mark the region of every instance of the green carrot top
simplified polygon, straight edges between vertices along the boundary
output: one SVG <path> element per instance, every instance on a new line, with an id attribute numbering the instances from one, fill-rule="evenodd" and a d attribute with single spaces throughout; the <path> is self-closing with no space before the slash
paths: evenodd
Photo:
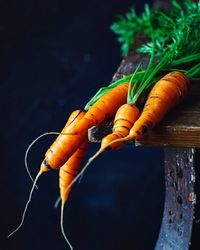
<path id="1" fill-rule="evenodd" d="M 199 66 L 200 58 L 200 16 L 200 1 L 196 3 L 190 0 L 184 0 L 181 5 L 175 0 L 171 0 L 171 7 L 168 12 L 164 12 L 160 9 L 154 10 L 148 23 L 149 36 L 150 42 L 144 44 L 136 50 L 142 53 L 149 54 L 151 58 L 143 76 L 142 75 L 134 81 L 134 87 L 129 90 L 127 103 L 137 104 L 136 103 L 143 92 L 150 90 L 157 80 L 163 73 L 163 71 L 179 70 L 187 74 L 190 79 L 196 78 L 200 72 L 200 64 Z M 186 71 L 182 69 L 186 67 Z"/>
<path id="2" fill-rule="evenodd" d="M 157 8 L 150 11 L 148 3 L 145 6 L 144 11 L 139 17 L 133 8 L 124 17 L 118 16 L 117 21 L 110 27 L 118 36 L 118 41 L 122 44 L 121 48 L 123 56 L 130 51 L 133 44 L 138 33 L 147 36 L 148 42 L 141 45 L 136 49 L 136 51 L 150 56 L 149 62 L 146 68 L 143 67 L 142 62 L 139 64 L 135 72 L 113 83 L 107 87 L 101 89 L 88 103 L 85 108 L 89 109 L 92 104 L 97 101 L 100 96 L 107 92 L 109 89 L 114 87 L 121 83 L 129 81 L 130 83 L 127 102 L 131 104 L 136 104 L 141 96 L 145 94 L 151 89 L 158 79 L 162 77 L 167 71 L 178 70 L 186 74 L 191 79 L 198 79 L 200 72 L 200 1 L 194 2 L 191 0 L 183 0 L 180 5 L 176 0 L 171 0 L 169 10 L 164 12 L 161 8 Z"/>

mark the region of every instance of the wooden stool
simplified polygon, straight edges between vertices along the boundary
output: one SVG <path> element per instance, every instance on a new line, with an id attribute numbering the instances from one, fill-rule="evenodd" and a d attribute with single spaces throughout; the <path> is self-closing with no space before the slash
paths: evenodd
<path id="1" fill-rule="evenodd" d="M 196 235 L 200 226 L 200 217 L 195 217 L 195 207 L 198 208 L 197 204 L 198 200 L 197 195 L 200 192 L 199 186 L 200 180 L 199 174 L 200 166 L 200 83 L 192 83 L 189 94 L 185 101 L 178 106 L 171 112 L 166 117 L 159 125 L 146 134 L 144 139 L 135 142 L 138 146 L 164 147 L 165 154 L 164 158 L 165 166 L 165 199 L 164 212 L 160 232 L 157 243 L 155 247 L 156 250 L 188 250 L 192 239 L 192 243 L 196 244 Z M 113 78 L 113 81 L 133 72 L 139 61 L 147 62 L 147 58 L 145 58 L 141 55 L 133 52 L 127 57 L 123 59 L 116 73 Z M 99 126 L 91 128 L 89 132 L 89 139 L 93 142 L 100 142 L 103 136 L 111 132 L 112 121 L 109 121 Z M 140 37 L 139 43 L 145 38 Z M 200 247 L 192 249 L 200 249 Z M 196 190 L 199 190 L 197 194 Z"/>

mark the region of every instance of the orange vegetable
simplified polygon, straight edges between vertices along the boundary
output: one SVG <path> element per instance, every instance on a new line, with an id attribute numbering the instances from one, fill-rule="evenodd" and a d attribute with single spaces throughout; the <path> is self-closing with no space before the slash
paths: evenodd
<path id="1" fill-rule="evenodd" d="M 126 137 L 113 141 L 113 143 L 137 139 L 141 138 L 145 132 L 153 127 L 158 124 L 169 111 L 183 100 L 183 98 L 187 95 L 189 87 L 189 78 L 184 74 L 180 72 L 175 71 L 170 73 L 169 73 L 159 80 L 154 86 L 150 92 L 142 112 L 138 120 L 134 124 L 129 133 Z"/>
<path id="2" fill-rule="evenodd" d="M 64 206 L 67 200 L 71 190 L 71 188 L 68 188 L 68 187 L 76 176 L 78 172 L 80 165 L 81 161 L 85 155 L 87 149 L 89 145 L 89 142 L 87 137 L 86 136 L 85 140 L 72 156 L 69 159 L 60 169 L 59 172 L 59 179 L 60 195 L 62 203 L 61 206 L 61 230 L 63 235 L 65 239 L 69 245 L 70 246 L 69 240 L 67 238 L 65 234 L 63 224 Z"/>
<path id="3" fill-rule="evenodd" d="M 149 129 L 153 127 L 160 122 L 167 113 L 169 111 L 181 101 L 188 93 L 189 81 L 188 77 L 184 74 L 180 72 L 176 71 L 169 73 L 159 80 L 154 86 L 150 92 L 141 115 L 134 125 L 131 129 L 129 135 L 126 139 L 138 139 L 142 137 L 144 132 Z"/>
<path id="4" fill-rule="evenodd" d="M 106 136 L 102 139 L 101 146 L 99 150 L 90 158 L 84 167 L 85 168 L 95 159 L 106 149 L 108 148 L 113 149 L 118 149 L 122 147 L 125 143 L 124 139 L 122 142 L 123 137 L 124 138 L 128 135 L 130 130 L 137 119 L 138 119 L 139 115 L 139 110 L 136 106 L 129 104 L 123 104 L 118 110 L 115 116 L 114 120 L 113 133 Z"/>
<path id="5" fill-rule="evenodd" d="M 66 145 L 63 145 L 63 141 L 65 141 L 65 136 L 66 138 L 69 132 L 73 127 L 73 126 L 81 120 L 85 114 L 85 111 L 79 109 L 74 111 L 73 111 L 68 120 L 66 124 L 63 129 L 54 142 L 50 148 L 47 152 L 46 155 L 51 155 L 51 159 L 55 161 L 58 159 L 59 160 L 64 164 L 67 161 L 61 161 L 61 157 L 62 158 L 59 154 L 59 152 L 56 153 L 59 155 L 55 155 L 55 150 L 52 149 L 59 148 L 57 149 L 62 148 Z M 45 159 L 41 165 L 41 171 L 44 172 L 48 171 L 54 167 L 51 167 L 47 161 Z M 62 152 L 63 154 L 63 149 Z M 55 166 L 54 168 L 56 168 Z"/>
<path id="6" fill-rule="evenodd" d="M 38 179 L 43 173 L 48 171 L 52 168 L 50 168 L 47 166 L 43 165 L 40 169 L 40 170 L 37 175 L 33 183 L 32 189 L 31 189 L 28 200 L 25 206 L 25 209 L 24 209 L 21 221 L 18 227 L 7 236 L 9 237 L 15 233 L 20 229 L 23 224 L 25 217 L 26 212 L 29 204 L 31 201 L 32 195 Z M 81 110 L 77 110 L 73 111 L 68 120 L 66 124 L 64 129 L 63 129 L 61 133 L 67 133 L 70 128 L 84 116 L 85 112 Z"/>
<path id="7" fill-rule="evenodd" d="M 111 144 L 110 143 L 115 140 L 121 138 L 122 138 L 128 135 L 130 130 L 137 119 L 138 119 L 139 115 L 139 110 L 136 106 L 129 104 L 123 104 L 118 110 L 115 116 L 114 120 L 113 133 L 110 134 L 106 136 L 102 139 L 101 146 L 101 151 L 103 150 L 110 144 L 109 148 L 110 147 L 112 149 L 117 149 L 121 148 L 124 144 L 124 142 L 118 142 Z"/>
<path id="8" fill-rule="evenodd" d="M 72 156 L 69 159 L 60 169 L 59 172 L 59 181 L 60 193 L 61 199 L 63 203 L 66 203 L 68 197 L 70 192 L 70 190 L 66 190 L 67 187 L 71 182 L 77 174 L 78 172 L 81 161 L 83 158 L 89 145 L 89 142 L 87 138 L 85 140 Z"/>
<path id="9" fill-rule="evenodd" d="M 187 76 L 180 72 L 175 72 L 168 73 L 168 74 L 159 80 L 154 86 L 150 92 L 141 115 L 130 130 L 129 134 L 123 138 L 117 139 L 105 144 L 106 147 L 111 146 L 117 143 L 125 142 L 131 140 L 138 139 L 142 137 L 144 132 L 149 129 L 153 127 L 160 122 L 163 117 L 187 95 L 188 91 L 189 84 L 189 80 Z M 96 154 L 91 157 L 73 181 L 70 186 L 73 185 L 84 172 L 93 160 L 102 152 L 104 148 L 101 148 Z"/>
<path id="10" fill-rule="evenodd" d="M 86 113 L 82 119 L 74 126 L 69 130 L 67 135 L 59 135 L 57 139 L 51 146 L 48 150 L 45 155 L 45 159 L 41 165 L 41 169 L 60 168 L 70 157 L 77 149 L 83 142 L 87 133 L 89 128 L 98 124 L 110 117 L 111 117 L 115 114 L 117 110 L 122 104 L 126 103 L 127 94 L 128 90 L 128 83 L 122 83 L 109 91 L 105 94 L 95 103 L 93 105 Z"/>

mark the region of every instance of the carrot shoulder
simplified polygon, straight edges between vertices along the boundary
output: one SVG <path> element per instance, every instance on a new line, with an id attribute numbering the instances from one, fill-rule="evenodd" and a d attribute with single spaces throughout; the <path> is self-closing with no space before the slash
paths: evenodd
<path id="1" fill-rule="evenodd" d="M 113 116 L 114 116 L 119 107 L 125 103 L 126 103 L 127 94 L 128 90 L 128 82 L 121 84 L 112 89 L 105 94 L 95 103 L 93 105 L 87 112 L 81 121 L 74 127 L 75 131 L 80 132 L 86 130 L 91 127 L 96 125 Z"/>

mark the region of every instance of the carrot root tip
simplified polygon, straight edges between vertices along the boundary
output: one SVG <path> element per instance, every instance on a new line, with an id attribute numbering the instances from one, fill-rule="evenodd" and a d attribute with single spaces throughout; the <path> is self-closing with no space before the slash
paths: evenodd
<path id="1" fill-rule="evenodd" d="M 70 242 L 65 233 L 64 228 L 63 222 L 64 216 L 64 206 L 65 204 L 62 199 L 61 210 L 61 216 L 60 221 L 61 231 L 64 238 L 71 250 L 73 250 L 73 248 Z"/>

